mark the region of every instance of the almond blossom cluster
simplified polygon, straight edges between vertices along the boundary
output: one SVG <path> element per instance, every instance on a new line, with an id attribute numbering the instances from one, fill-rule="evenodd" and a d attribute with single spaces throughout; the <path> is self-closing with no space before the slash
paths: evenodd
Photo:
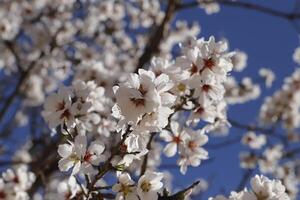
<path id="1" fill-rule="evenodd" d="M 290 77 L 286 78 L 282 87 L 282 88 L 274 93 L 273 96 L 266 98 L 264 103 L 261 107 L 260 118 L 264 124 L 268 124 L 268 125 L 277 123 L 282 122 L 283 127 L 287 129 L 289 133 L 292 133 L 294 129 L 300 128 L 300 117 L 299 108 L 300 104 L 299 103 L 300 75 L 300 71 L 298 68 Z"/>
<path id="2" fill-rule="evenodd" d="M 71 86 L 63 86 L 55 93 L 48 96 L 44 105 L 43 115 L 50 128 L 59 130 L 68 137 L 68 141 L 58 146 L 58 153 L 61 158 L 58 164 L 60 171 L 71 171 L 71 176 L 78 176 L 85 175 L 95 184 L 106 172 L 111 170 L 122 171 L 131 166 L 141 169 L 140 180 L 136 188 L 128 173 L 118 175 L 120 182 L 112 188 L 117 194 L 117 199 L 127 198 L 157 199 L 157 191 L 162 191 L 162 183 L 158 182 L 164 177 L 156 172 L 145 171 L 148 166 L 140 162 L 144 157 L 154 155 L 149 147 L 157 132 L 167 144 L 163 151 L 168 157 L 174 156 L 178 151 L 178 164 L 182 173 L 186 173 L 188 166 L 199 166 L 202 160 L 208 159 L 208 153 L 202 146 L 209 142 L 206 133 L 226 123 L 226 105 L 223 99 L 225 90 L 223 85 L 232 66 L 230 57 L 233 53 L 228 53 L 226 43 L 222 41 L 216 42 L 213 36 L 208 41 L 192 39 L 181 47 L 183 54 L 174 61 L 169 61 L 163 58 L 153 57 L 149 70 L 139 69 L 137 73 L 131 73 L 126 80 L 113 87 L 113 91 L 115 98 L 115 105 L 111 107 L 113 99 L 105 96 L 106 90 L 94 81 L 90 81 L 90 76 L 95 76 L 95 80 L 102 80 L 97 78 L 97 70 L 101 69 L 101 63 L 97 64 L 100 68 L 94 68 L 94 72 L 82 71 L 83 76 L 79 76 L 73 81 Z M 183 128 L 177 121 L 179 116 L 187 112 L 190 113 L 186 123 Z M 100 124 L 104 120 L 112 124 L 117 120 L 116 127 L 106 131 Z M 94 187 L 90 181 L 86 180 L 88 196 L 93 194 L 90 187 Z M 207 122 L 204 126 L 196 131 L 194 127 L 200 122 Z M 107 113 L 108 108 L 112 108 L 112 117 Z M 100 137 L 93 134 L 96 126 Z M 99 71 L 99 76 L 104 75 Z M 108 133 L 102 135 L 103 131 Z M 99 174 L 103 175 L 98 178 Z M 154 141 L 152 145 L 156 145 Z"/>
<path id="3" fill-rule="evenodd" d="M 203 39 L 197 40 L 192 40 L 182 45 L 183 56 L 177 58 L 174 65 L 179 68 L 179 72 L 180 76 L 173 81 L 176 83 L 175 92 L 185 101 L 187 101 L 188 109 L 192 110 L 187 123 L 195 124 L 202 120 L 211 123 L 217 121 L 226 122 L 226 109 L 223 105 L 223 99 L 225 91 L 224 87 L 224 83 L 227 79 L 227 75 L 232 69 L 232 63 L 230 58 L 232 54 L 227 52 L 228 48 L 227 43 L 223 41 L 216 42 L 214 37 L 210 37 L 208 41 L 204 41 Z M 185 99 L 186 95 L 192 98 Z"/>
<path id="4" fill-rule="evenodd" d="M 219 3 L 213 0 L 196 0 L 199 2 L 199 6 L 209 15 L 217 13 L 220 11 L 220 7 Z"/>
<path id="5" fill-rule="evenodd" d="M 21 166 L 14 169 L 8 169 L 4 172 L 2 174 L 0 180 L 0 199 L 6 199 L 11 200 L 13 199 L 28 200 L 30 199 L 28 193 L 26 192 L 30 189 L 36 178 L 35 174 L 29 171 L 28 170 L 26 166 Z"/>
<path id="6" fill-rule="evenodd" d="M 179 158 L 177 162 L 180 167 L 180 171 L 185 174 L 189 165 L 196 167 L 200 165 L 201 161 L 208 159 L 208 152 L 201 147 L 209 141 L 207 135 L 200 131 L 195 131 L 189 128 L 180 128 L 178 123 L 173 121 L 170 125 L 171 129 L 171 132 L 164 130 L 160 135 L 164 141 L 169 142 L 163 150 L 167 157 L 171 157 L 175 155 L 178 150 L 179 154 Z"/>
<path id="7" fill-rule="evenodd" d="M 258 166 L 259 171 L 265 174 L 269 174 L 281 181 L 284 185 L 286 187 L 286 191 L 291 199 L 295 199 L 299 191 L 298 186 L 299 186 L 298 177 L 298 172 L 297 170 L 299 166 L 299 160 L 297 159 L 294 161 L 286 161 L 289 156 L 291 156 L 290 153 L 284 152 L 284 147 L 280 144 L 278 144 L 273 146 L 265 148 L 262 152 L 260 149 L 254 149 L 250 146 L 253 150 L 249 152 L 240 152 L 241 167 L 249 170 L 254 169 Z M 253 137 L 253 135 L 251 140 L 243 138 L 243 142 L 247 142 L 250 145 L 261 145 L 263 141 L 263 135 Z M 264 146 L 260 146 L 261 149 Z"/>
<path id="8" fill-rule="evenodd" d="M 241 81 L 235 80 L 237 79 L 233 76 L 229 76 L 227 81 L 226 81 L 224 86 L 226 91 L 225 94 L 225 98 L 228 104 L 239 104 L 247 102 L 251 100 L 257 99 L 260 95 L 261 94 L 261 90 L 260 85 L 253 80 L 249 77 L 243 77 Z M 233 71 L 236 72 L 240 72 L 244 70 L 247 66 L 247 60 L 248 58 L 246 53 L 240 50 L 236 50 L 234 55 L 231 56 L 231 60 L 233 64 Z M 272 83 L 272 79 L 271 81 L 270 85 Z"/>
<path id="9" fill-rule="evenodd" d="M 126 173 L 122 174 L 118 177 L 118 183 L 113 186 L 112 190 L 117 193 L 116 200 L 127 199 L 137 200 L 140 199 L 150 200 L 159 198 L 158 197 L 158 192 L 162 191 L 163 184 L 161 181 L 163 177 L 163 173 L 149 172 L 149 171 L 140 177 L 140 178 L 136 184 L 131 178 L 130 175 Z"/>
<path id="10" fill-rule="evenodd" d="M 266 148 L 259 156 L 253 153 L 246 152 L 242 152 L 240 155 L 241 163 L 242 168 L 253 169 L 255 168 L 258 163 L 259 167 L 259 168 L 262 173 L 274 173 L 277 168 L 279 165 L 279 160 L 283 158 L 283 154 L 282 149 L 283 151 L 283 146 L 279 144 L 271 147 Z M 257 137 L 256 140 L 256 145 L 260 145 L 260 141 L 258 140 L 263 140 Z M 255 139 L 252 143 L 252 147 L 254 145 Z"/>
<path id="11" fill-rule="evenodd" d="M 79 131 L 92 131 L 94 126 L 98 124 L 101 119 L 101 115 L 105 115 L 109 112 L 107 109 L 110 103 L 110 99 L 105 98 L 105 89 L 102 87 L 98 87 L 93 81 L 85 82 L 79 80 L 74 82 L 71 87 L 62 87 L 57 91 L 59 92 L 49 95 L 44 105 L 44 110 L 42 114 L 51 129 L 53 129 L 60 126 L 63 133 L 67 134 L 69 131 L 77 126 L 81 127 Z"/>
<path id="12" fill-rule="evenodd" d="M 252 81 L 253 80 L 248 77 L 244 77 L 241 81 L 242 82 L 237 82 L 233 77 L 229 77 L 229 78 L 225 85 L 226 90 L 226 94 L 225 94 L 227 102 L 230 104 L 244 103 L 248 101 L 256 99 L 260 96 L 261 92 L 260 86 Z"/>
<path id="13" fill-rule="evenodd" d="M 230 56 L 227 52 L 227 47 L 225 42 L 216 42 L 212 36 L 207 42 L 203 39 L 197 40 L 192 39 L 186 44 L 182 44 L 182 51 L 183 55 L 177 58 L 174 63 L 169 62 L 159 58 L 154 58 L 151 63 L 149 71 L 143 70 L 139 70 L 138 74 L 131 74 L 127 81 L 114 88 L 117 102 L 113 109 L 113 115 L 119 119 L 118 125 L 123 131 L 127 130 L 129 124 L 132 131 L 125 140 L 125 143 L 129 152 L 137 151 L 142 152 L 144 151 L 151 132 L 159 132 L 167 128 L 171 133 L 162 136 L 166 142 L 171 142 L 165 151 L 167 156 L 175 156 L 177 149 L 177 144 L 180 158 L 177 163 L 181 166 L 181 172 L 185 173 L 188 165 L 198 166 L 203 159 L 207 159 L 207 152 L 200 147 L 206 143 L 208 139 L 205 132 L 210 130 L 215 122 L 221 123 L 226 123 L 225 107 L 219 108 L 222 103 L 224 92 L 223 84 L 226 80 L 227 74 L 232 68 Z M 178 124 L 172 121 L 172 114 L 181 110 L 191 110 L 190 116 L 187 121 L 187 125 L 195 125 L 203 120 L 210 123 L 202 129 L 202 133 L 195 132 L 191 129 L 187 129 L 181 134 L 178 129 Z"/>
<path id="14" fill-rule="evenodd" d="M 105 148 L 105 145 L 100 141 L 94 141 L 89 145 L 91 146 L 87 147 L 87 140 L 85 136 L 83 135 L 78 135 L 75 139 L 74 143 L 70 141 L 69 143 L 65 144 L 59 145 L 58 150 L 58 154 L 62 157 L 58 164 L 60 170 L 63 171 L 68 171 L 71 167 L 72 169 L 72 175 L 73 175 L 81 171 L 84 173 L 93 173 L 93 166 L 98 166 L 101 160 L 101 157 L 100 157 L 103 152 Z"/>
<path id="15" fill-rule="evenodd" d="M 278 180 L 270 180 L 270 179 L 262 175 L 260 176 L 257 175 L 252 178 L 250 182 L 251 186 L 251 191 L 246 188 L 242 191 L 238 192 L 231 192 L 229 198 L 227 198 L 221 195 L 217 196 L 213 198 L 210 198 L 210 200 L 258 200 L 262 199 L 269 200 L 286 200 L 290 199 L 288 195 L 285 190 L 285 186 Z"/>

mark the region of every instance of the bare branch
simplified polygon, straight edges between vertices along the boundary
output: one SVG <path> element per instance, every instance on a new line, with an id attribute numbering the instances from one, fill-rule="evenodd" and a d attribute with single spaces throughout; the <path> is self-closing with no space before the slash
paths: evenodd
<path id="1" fill-rule="evenodd" d="M 141 169 L 141 173 L 140 176 L 144 175 L 145 171 L 146 172 L 148 160 L 148 157 L 149 151 L 144 157 Z M 151 135 L 148 142 L 147 147 L 147 148 L 150 152 L 151 148 L 151 144 L 156 133 L 151 133 Z"/>
<path id="2" fill-rule="evenodd" d="M 169 22 L 170 22 L 175 11 L 176 5 L 177 0 L 169 0 L 169 1 L 165 14 L 165 16 L 160 25 L 157 27 L 149 38 L 147 46 L 145 48 L 144 52 L 139 59 L 138 62 L 135 72 L 137 72 L 139 68 L 141 68 L 150 60 L 153 55 L 159 51 L 159 45 L 162 39 L 165 32 L 167 26 Z"/>
<path id="3" fill-rule="evenodd" d="M 188 195 L 186 194 L 200 183 L 200 181 L 197 181 L 193 183 L 193 184 L 186 188 L 170 196 L 169 197 L 166 191 L 165 191 L 163 196 L 159 196 L 158 199 L 159 200 L 182 200 L 186 198 L 184 197 Z"/>
<path id="4" fill-rule="evenodd" d="M 252 175 L 254 171 L 254 169 L 250 169 L 245 171 L 243 176 L 240 182 L 237 187 L 236 191 L 240 191 L 243 190 L 249 179 Z"/>
<path id="5" fill-rule="evenodd" d="M 239 1 L 223 0 L 215 0 L 214 2 L 205 0 L 202 0 L 200 3 L 207 4 L 213 3 L 216 2 L 221 4 L 222 5 L 232 7 L 236 7 L 244 9 L 252 10 L 263 13 L 289 20 L 295 20 L 300 18 L 300 13 L 293 13 L 295 12 L 289 13 L 285 12 L 276 10 L 266 7 L 259 5 L 246 2 Z M 198 1 L 194 1 L 196 2 L 191 2 L 179 5 L 177 5 L 176 9 L 178 10 L 191 8 L 195 7 L 199 5 L 199 3 Z"/>

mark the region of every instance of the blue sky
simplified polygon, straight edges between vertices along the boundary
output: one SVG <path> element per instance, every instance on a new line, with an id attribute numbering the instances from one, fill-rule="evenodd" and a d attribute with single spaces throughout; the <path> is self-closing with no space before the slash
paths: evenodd
<path id="1" fill-rule="evenodd" d="M 257 77 L 259 68 L 264 67 L 272 69 L 276 75 L 276 79 L 271 89 L 262 88 L 262 93 L 259 99 L 247 103 L 242 105 L 234 105 L 229 107 L 229 117 L 244 123 L 252 123 L 256 122 L 260 106 L 266 96 L 271 94 L 281 86 L 284 78 L 292 73 L 297 66 L 291 58 L 295 48 L 299 45 L 299 40 L 298 33 L 289 21 L 280 18 L 250 10 L 222 6 L 220 13 L 212 15 L 206 15 L 203 10 L 195 9 L 190 9 L 183 11 L 177 15 L 177 19 L 186 19 L 189 21 L 199 21 L 201 28 L 200 36 L 207 38 L 212 35 L 218 38 L 226 37 L 229 40 L 231 49 L 239 49 L 245 51 L 248 55 L 248 65 L 244 72 L 231 74 L 239 79 L 244 76 Z M 244 172 L 239 167 L 238 153 L 245 148 L 240 145 L 231 145 L 221 149 L 210 150 L 210 155 L 214 157 L 214 161 L 206 165 L 201 165 L 197 168 L 189 168 L 185 176 L 180 175 L 177 167 L 171 171 L 175 174 L 175 187 L 182 187 L 190 183 L 200 177 L 212 178 L 214 189 L 206 194 L 203 199 L 207 199 L 208 196 L 216 194 L 224 189 L 227 193 L 230 189 L 236 189 Z M 288 12 L 292 11 L 294 6 L 295 0 L 252 0 L 247 2 L 253 3 Z M 229 137 L 233 138 L 246 131 L 231 128 Z M 215 138 L 210 138 L 216 143 L 221 142 L 225 139 Z M 172 162 L 168 159 L 167 162 Z"/>

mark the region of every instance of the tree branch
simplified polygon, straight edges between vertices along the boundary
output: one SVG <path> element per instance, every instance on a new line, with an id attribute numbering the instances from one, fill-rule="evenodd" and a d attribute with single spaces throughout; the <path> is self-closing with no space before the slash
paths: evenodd
<path id="1" fill-rule="evenodd" d="M 138 69 L 143 67 L 147 62 L 149 62 L 152 56 L 159 51 L 159 45 L 161 41 L 163 38 L 164 33 L 168 24 L 171 20 L 174 13 L 176 9 L 175 10 L 177 3 L 176 5 L 177 0 L 169 0 L 168 3 L 167 10 L 166 8 L 165 16 L 161 23 L 156 29 L 153 33 L 149 38 L 147 46 L 145 48 L 144 52 L 139 59 L 138 62 L 137 66 L 135 70 L 135 73 L 138 72 Z"/>
<path id="2" fill-rule="evenodd" d="M 148 160 L 148 156 L 149 152 L 144 156 L 143 162 L 141 167 L 141 171 L 140 176 L 144 175 L 145 171 L 146 172 Z M 148 142 L 147 147 L 148 151 L 152 150 L 151 149 L 151 144 L 156 133 L 151 133 L 151 135 Z"/>
<path id="3" fill-rule="evenodd" d="M 246 171 L 245 172 L 240 182 L 237 187 L 236 191 L 240 191 L 243 190 L 249 179 L 252 175 L 254 171 L 254 169 L 249 169 Z"/>
<path id="4" fill-rule="evenodd" d="M 186 188 L 170 196 L 168 196 L 167 191 L 164 191 L 164 195 L 163 196 L 159 196 L 158 199 L 159 200 L 184 200 L 187 195 L 188 191 L 192 189 L 197 186 L 200 182 L 201 181 L 197 181 L 193 183 L 193 184 Z"/>

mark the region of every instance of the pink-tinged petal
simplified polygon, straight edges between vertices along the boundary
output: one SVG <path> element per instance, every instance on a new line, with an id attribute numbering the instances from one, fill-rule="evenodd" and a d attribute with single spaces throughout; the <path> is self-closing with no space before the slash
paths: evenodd
<path id="1" fill-rule="evenodd" d="M 86 153 L 87 145 L 87 140 L 85 135 L 77 135 L 75 139 L 75 141 L 74 145 L 75 149 L 74 149 L 76 153 L 79 157 L 84 157 L 85 153 Z"/>
<path id="2" fill-rule="evenodd" d="M 171 127 L 171 129 L 174 135 L 178 135 L 179 129 L 179 123 L 175 122 L 176 121 L 171 121 L 170 125 Z"/>
<path id="3" fill-rule="evenodd" d="M 156 191 L 162 188 L 163 187 L 163 183 L 161 182 L 157 182 L 154 184 L 153 185 L 151 189 L 155 191 Z"/>
<path id="4" fill-rule="evenodd" d="M 113 184 L 112 191 L 118 193 L 121 189 L 121 185 L 119 184 L 115 184 L 114 186 Z"/>
<path id="5" fill-rule="evenodd" d="M 160 134 L 160 136 L 163 140 L 167 142 L 171 142 L 173 140 L 173 136 L 172 135 L 169 131 L 163 130 Z"/>
<path id="6" fill-rule="evenodd" d="M 176 98 L 177 97 L 171 94 L 166 92 L 167 93 L 164 93 L 160 95 L 161 97 L 161 102 L 164 104 L 162 105 L 170 106 L 175 102 Z"/>
<path id="7" fill-rule="evenodd" d="M 173 143 L 169 143 L 164 149 L 164 152 L 167 157 L 171 157 L 175 155 L 177 151 L 177 144 Z"/>
<path id="8" fill-rule="evenodd" d="M 61 172 L 62 171 L 67 171 L 74 165 L 74 161 L 72 161 L 72 160 L 68 158 L 63 158 L 65 159 L 61 159 L 58 163 L 58 166 Z"/>
<path id="9" fill-rule="evenodd" d="M 196 167 L 200 165 L 201 161 L 200 159 L 195 158 L 191 157 L 190 160 L 190 162 L 191 166 Z"/>
<path id="10" fill-rule="evenodd" d="M 131 87 L 135 88 L 139 88 L 140 84 L 139 78 L 137 74 L 130 74 L 127 81 L 128 81 L 128 83 Z"/>
<path id="11" fill-rule="evenodd" d="M 89 152 L 98 156 L 102 154 L 105 148 L 105 145 L 100 141 L 95 141 L 93 142 L 92 142 L 88 150 Z"/>
<path id="12" fill-rule="evenodd" d="M 79 160 L 75 165 L 72 171 L 72 175 L 73 175 L 77 174 L 80 170 L 81 168 L 81 163 Z"/>
<path id="13" fill-rule="evenodd" d="M 61 157 L 65 158 L 70 156 L 72 154 L 73 150 L 73 145 L 67 144 L 61 144 L 63 145 L 59 145 L 58 148 L 58 153 Z"/>
<path id="14" fill-rule="evenodd" d="M 204 134 L 203 134 L 201 135 L 200 136 L 198 142 L 199 146 L 201 146 L 207 143 L 208 141 L 208 136 Z"/>

